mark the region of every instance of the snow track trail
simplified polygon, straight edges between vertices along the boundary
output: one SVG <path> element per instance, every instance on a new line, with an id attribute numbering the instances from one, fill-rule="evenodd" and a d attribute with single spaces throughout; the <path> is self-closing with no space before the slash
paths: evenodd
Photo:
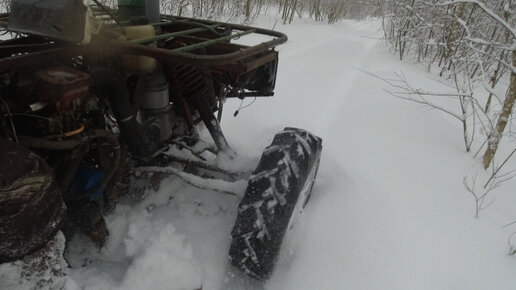
<path id="1" fill-rule="evenodd" d="M 301 24 L 283 27 L 291 41 L 281 48 L 280 70 L 276 97 L 256 104 L 241 117 L 259 121 L 260 113 L 270 116 L 268 124 L 274 128 L 269 134 L 287 124 L 308 129 L 323 138 L 323 154 L 320 171 L 313 195 L 304 215 L 286 244 L 275 275 L 264 287 L 269 290 L 282 289 L 516 289 L 516 280 L 512 276 L 516 262 L 506 255 L 508 232 L 501 229 L 506 220 L 492 217 L 488 211 L 482 220 L 474 220 L 474 202 L 465 190 L 461 180 L 475 161 L 464 153 L 459 126 L 450 118 L 408 102 L 396 99 L 384 91 L 386 84 L 360 71 L 360 69 L 391 78 L 393 72 L 402 72 L 419 87 L 434 90 L 449 90 L 421 67 L 397 60 L 395 55 L 389 53 L 381 35 L 379 22 L 359 23 L 348 21 L 329 27 L 324 33 L 322 26 L 308 27 Z M 254 124 L 241 130 L 255 130 L 264 124 Z M 514 198 L 502 194 L 506 202 L 514 202 Z M 239 133 L 229 139 L 237 141 Z M 496 213 L 496 204 L 491 210 Z"/>
<path id="2" fill-rule="evenodd" d="M 385 84 L 357 69 L 387 76 L 393 72 L 402 72 L 419 87 L 436 90 L 443 88 L 442 84 L 432 80 L 422 67 L 397 60 L 380 38 L 380 23 L 346 21 L 331 25 L 300 21 L 291 25 L 276 27 L 289 36 L 289 43 L 280 47 L 280 63 L 275 97 L 259 99 L 234 118 L 233 113 L 240 105 L 240 101 L 226 102 L 222 125 L 229 143 L 240 153 L 236 162 L 240 168 L 254 169 L 263 150 L 276 133 L 286 127 L 304 128 L 323 139 L 322 157 L 317 180 L 310 201 L 283 245 L 281 255 L 272 278 L 263 284 L 232 273 L 227 256 L 238 202 L 235 198 L 190 187 L 174 177 L 166 178 L 157 192 L 149 192 L 143 197 L 127 197 L 107 219 L 110 235 L 107 247 L 98 253 L 79 235 L 72 241 L 68 258 L 72 266 L 69 289 L 131 289 L 156 289 L 251 290 L 386 289 L 399 290 L 516 289 L 516 259 L 507 255 L 507 237 L 515 228 L 501 229 L 503 225 L 516 219 L 516 205 L 509 216 L 506 204 L 516 204 L 513 182 L 501 189 L 494 204 L 478 219 L 474 219 L 474 202 L 462 184 L 464 174 L 474 166 L 473 157 L 463 152 L 460 127 L 456 121 L 441 114 L 393 97 L 384 91 Z M 274 22 L 261 18 L 257 24 L 270 28 Z M 245 107 L 252 99 L 242 102 Z"/>

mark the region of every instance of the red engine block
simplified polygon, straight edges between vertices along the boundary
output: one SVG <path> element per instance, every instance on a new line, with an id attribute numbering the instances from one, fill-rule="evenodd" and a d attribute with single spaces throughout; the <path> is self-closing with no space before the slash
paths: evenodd
<path id="1" fill-rule="evenodd" d="M 74 69 L 60 66 L 49 68 L 36 72 L 37 82 L 35 87 L 37 99 L 46 103 L 56 113 L 60 113 L 68 111 L 73 111 L 82 107 L 85 99 L 89 94 L 89 89 L 91 81 L 90 74 Z"/>

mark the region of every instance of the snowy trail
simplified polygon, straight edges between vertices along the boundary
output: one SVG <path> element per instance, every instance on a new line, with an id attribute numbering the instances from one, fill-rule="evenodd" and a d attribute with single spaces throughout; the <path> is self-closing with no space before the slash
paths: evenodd
<path id="1" fill-rule="evenodd" d="M 298 126 L 311 129 L 322 137 L 324 141 L 323 158 L 315 194 L 326 193 L 324 197 L 317 195 L 307 209 L 307 213 L 289 245 L 284 247 L 293 249 L 295 257 L 289 257 L 288 251 L 281 261 L 285 263 L 267 285 L 267 289 L 382 289 L 381 285 L 393 274 L 389 269 L 390 262 L 385 255 L 377 256 L 374 251 L 390 252 L 393 256 L 400 251 L 397 243 L 382 245 L 373 239 L 375 235 L 391 234 L 397 235 L 396 224 L 387 224 L 397 217 L 394 208 L 387 206 L 389 197 L 377 189 L 363 176 L 357 181 L 348 177 L 352 172 L 346 172 L 346 168 L 354 168 L 347 165 L 350 151 L 345 150 L 346 144 L 353 143 L 353 133 L 365 123 L 350 117 L 348 113 L 360 114 L 356 100 L 362 98 L 362 92 L 354 86 L 357 79 L 363 78 L 364 74 L 355 68 L 363 67 L 375 48 L 382 45 L 381 40 L 371 37 L 365 38 L 360 31 L 352 31 L 346 24 L 338 33 L 340 37 L 318 44 L 292 56 L 288 54 L 280 65 L 284 67 L 294 66 L 285 77 L 280 73 L 277 92 L 278 112 L 274 119 L 283 118 L 281 112 L 290 106 L 297 113 L 284 116 L 291 119 L 281 120 L 277 123 L 297 122 Z M 314 43 L 318 43 L 317 35 L 301 35 Z M 372 210 L 373 214 L 366 213 L 364 209 Z M 282 52 L 291 49 L 286 45 Z M 326 272 L 321 269 L 336 269 Z M 368 273 L 376 273 L 373 278 Z M 296 120 L 296 116 L 305 116 Z M 323 33 L 319 38 L 324 39 Z M 371 192 L 379 193 L 374 196 Z M 349 283 L 355 280 L 354 285 Z"/>
<path id="2" fill-rule="evenodd" d="M 516 289 L 516 259 L 506 256 L 508 229 L 502 231 L 501 225 L 508 223 L 507 216 L 496 214 L 498 209 L 516 202 L 511 187 L 501 192 L 493 206 L 478 220 L 473 219 L 474 203 L 462 185 L 463 175 L 474 166 L 472 156 L 463 153 L 459 124 L 443 115 L 394 98 L 384 91 L 385 84 L 355 68 L 382 75 L 402 71 L 422 88 L 442 89 L 442 84 L 431 80 L 421 67 L 401 62 L 388 52 L 380 37 L 378 22 L 361 22 L 345 21 L 331 26 L 300 21 L 291 25 L 278 27 L 289 36 L 289 43 L 280 47 L 280 62 L 276 94 L 274 98 L 259 99 L 235 118 L 231 115 L 240 105 L 238 101 L 226 102 L 222 125 L 228 140 L 240 154 L 246 166 L 253 167 L 262 151 L 270 142 L 275 133 L 287 126 L 304 128 L 323 138 L 323 154 L 318 178 L 310 203 L 285 242 L 275 274 L 264 286 L 257 284 L 229 286 L 235 289 L 252 290 L 263 288 L 267 290 L 366 289 Z M 98 254 L 78 239 L 71 250 L 76 266 L 71 277 L 80 288 L 91 289 L 196 289 L 211 290 L 226 289 L 227 253 L 238 200 L 192 188 L 172 177 L 164 181 L 159 191 L 149 193 L 141 202 L 128 201 L 107 218 L 111 233 L 108 247 Z"/>
<path id="3" fill-rule="evenodd" d="M 473 219 L 473 201 L 462 185 L 463 176 L 473 163 L 471 157 L 463 153 L 458 124 L 444 116 L 394 98 L 383 91 L 385 84 L 356 69 L 361 69 L 382 75 L 401 71 L 423 88 L 445 89 L 442 84 L 430 80 L 434 76 L 426 75 L 421 67 L 400 62 L 388 52 L 383 41 L 379 39 L 378 25 L 362 23 L 346 22 L 337 25 L 338 35 L 327 42 L 323 41 L 326 34 L 313 33 L 308 29 L 284 27 L 291 38 L 291 43 L 282 48 L 282 59 L 276 99 L 270 103 L 262 102 L 264 108 L 249 110 L 250 119 L 257 119 L 264 113 L 272 117 L 268 123 L 278 129 L 284 124 L 308 128 L 324 139 L 323 159 L 314 198 L 297 230 L 292 234 L 297 238 L 285 247 L 294 253 L 285 255 L 283 262 L 265 289 L 516 289 L 516 279 L 511 278 L 516 262 L 505 255 L 507 234 L 500 229 L 503 220 L 493 224 Z M 306 44 L 300 52 L 293 48 L 295 42 Z M 494 259 L 504 266 L 492 267 Z M 303 35 L 294 32 L 302 29 Z"/>

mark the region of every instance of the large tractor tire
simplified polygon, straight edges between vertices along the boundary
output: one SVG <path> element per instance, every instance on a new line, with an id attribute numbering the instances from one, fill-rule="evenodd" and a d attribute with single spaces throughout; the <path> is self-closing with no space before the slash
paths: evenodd
<path id="1" fill-rule="evenodd" d="M 280 251 L 281 245 L 286 232 L 292 224 L 295 216 L 306 204 L 310 196 L 317 172 L 322 148 L 322 140 L 315 136 L 303 130 L 292 128 L 286 128 L 276 135 L 271 145 L 266 148 L 257 167 L 249 181 L 247 189 L 243 198 L 239 205 L 237 218 L 232 233 L 232 242 L 229 254 L 232 264 L 251 277 L 261 280 L 269 278 Z"/>
<path id="2" fill-rule="evenodd" d="M 52 171 L 45 161 L 29 150 L 4 138 L 0 138 L 0 263 L 16 260 L 44 246 L 56 233 L 64 215 L 65 209 L 61 193 L 54 179 Z"/>

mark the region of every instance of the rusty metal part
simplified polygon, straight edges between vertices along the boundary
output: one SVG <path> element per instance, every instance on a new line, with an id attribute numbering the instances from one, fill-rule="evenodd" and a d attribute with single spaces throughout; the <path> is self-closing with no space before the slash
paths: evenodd
<path id="1" fill-rule="evenodd" d="M 274 93 L 272 92 L 243 92 L 239 93 L 238 97 L 242 99 L 244 98 L 251 97 L 270 97 L 274 95 Z"/>
<path id="2" fill-rule="evenodd" d="M 30 43 L 18 43 L 20 39 L 16 39 L 12 41 L 1 42 L 0 49 L 0 57 L 8 57 L 19 53 L 23 53 L 29 50 L 31 51 L 35 51 L 53 48 L 58 47 L 58 44 L 54 42 Z"/>
<path id="3" fill-rule="evenodd" d="M 159 157 L 163 159 L 160 163 L 162 167 L 167 167 L 175 162 L 180 163 L 184 165 L 186 171 L 190 168 L 200 169 L 214 173 L 218 174 L 217 179 L 221 179 L 229 181 L 234 181 L 244 179 L 249 176 L 252 172 L 234 171 L 223 169 L 213 164 L 208 161 L 200 159 L 196 160 L 192 158 L 186 158 L 182 156 L 168 153 L 164 153 Z M 195 174 L 190 169 L 189 173 Z M 206 175 L 200 176 L 205 177 Z"/>
<path id="4" fill-rule="evenodd" d="M 177 95 L 177 100 L 181 109 L 182 116 L 185 121 L 188 128 L 188 131 L 191 131 L 194 125 L 194 122 L 192 112 L 190 106 L 182 95 Z"/>
<path id="5" fill-rule="evenodd" d="M 170 91 L 169 95 L 173 96 L 174 100 L 177 104 L 176 108 L 178 114 L 180 114 L 183 119 L 186 123 L 189 132 L 193 127 L 193 121 L 192 112 L 189 105 L 185 99 L 181 90 L 178 86 L 174 80 L 177 77 L 178 71 L 175 67 L 169 67 L 171 66 L 165 68 L 165 72 L 168 80 L 172 80 L 171 82 Z"/>
<path id="6" fill-rule="evenodd" d="M 37 71 L 36 76 L 37 80 L 35 89 L 37 98 L 41 101 L 45 101 L 52 107 L 55 112 L 63 112 L 77 109 L 81 107 L 85 99 L 89 94 L 90 81 L 91 79 L 90 75 L 84 72 L 66 67 L 58 66 Z"/>
<path id="7" fill-rule="evenodd" d="M 219 123 L 221 122 L 222 118 L 223 111 L 223 107 L 224 101 L 220 98 L 219 98 L 217 107 L 218 105 L 217 119 Z"/>
<path id="8" fill-rule="evenodd" d="M 74 46 L 64 46 L 60 47 L 52 48 L 46 50 L 38 51 L 25 50 L 23 54 L 18 54 L 14 56 L 5 57 L 0 60 L 0 72 L 3 72 L 31 67 L 44 65 L 49 63 L 49 62 L 72 58 L 80 55 L 84 55 L 86 51 L 84 47 Z"/>
<path id="9" fill-rule="evenodd" d="M 144 44 L 151 43 L 155 41 L 163 40 L 168 41 L 174 38 L 175 37 L 185 35 L 192 34 L 200 32 L 207 31 L 211 28 L 212 29 L 216 28 L 221 26 L 221 24 L 216 24 L 205 28 L 197 28 L 186 30 L 171 33 L 161 34 L 156 36 L 131 40 L 130 42 L 134 44 Z"/>
<path id="10" fill-rule="evenodd" d="M 187 64 L 199 66 L 219 66 L 231 63 L 235 63 L 248 57 L 258 54 L 280 44 L 275 40 L 250 47 L 241 51 L 218 55 L 200 55 L 178 52 L 161 48 L 139 45 L 135 45 L 120 41 L 110 41 L 104 44 L 98 44 L 99 47 L 91 46 L 91 50 L 100 49 L 113 55 L 126 53 L 153 57 L 167 64 L 177 64 L 175 63 Z M 0 60 L 0 68 L 3 64 Z"/>
<path id="11" fill-rule="evenodd" d="M 278 58 L 278 52 L 274 51 L 268 51 L 263 53 L 255 55 L 235 63 L 231 63 L 222 65 L 212 66 L 213 69 L 220 71 L 227 72 L 238 75 L 244 74 L 252 71 L 264 65 L 277 60 Z"/>
<path id="12" fill-rule="evenodd" d="M 219 150 L 233 156 L 233 152 L 223 134 L 218 121 L 214 114 L 214 110 L 211 108 L 215 107 L 216 97 L 214 90 L 213 83 L 199 68 L 187 65 L 177 65 L 169 68 L 169 71 L 172 77 L 170 80 L 174 93 L 187 101 L 199 112 L 200 116 Z M 210 104 L 211 100 L 215 104 Z"/>
<path id="13" fill-rule="evenodd" d="M 88 55 L 101 53 L 104 57 L 112 57 L 124 54 L 129 54 L 149 56 L 157 59 L 167 64 L 186 64 L 209 67 L 222 66 L 230 64 L 238 64 L 238 62 L 265 52 L 287 41 L 287 37 L 283 33 L 254 27 L 203 20 L 169 16 L 164 15 L 162 17 L 169 20 L 171 25 L 179 21 L 204 24 L 213 26 L 218 24 L 223 25 L 226 29 L 231 30 L 248 31 L 253 29 L 254 33 L 271 37 L 273 39 L 254 46 L 240 46 L 235 50 L 228 50 L 216 55 L 203 55 L 173 51 L 168 49 L 129 43 L 124 41 L 116 40 L 99 41 L 86 46 L 75 46 L 71 45 L 34 52 L 29 49 L 22 52 L 32 52 L 30 53 L 8 57 L 0 60 L 0 71 L 6 71 L 19 68 L 47 63 L 51 60 L 65 59 L 82 55 Z M 163 22 L 162 26 L 166 26 L 168 24 Z M 220 45 L 220 43 L 216 43 L 212 45 Z"/>
<path id="14" fill-rule="evenodd" d="M 237 197 L 241 197 L 240 192 L 232 190 L 231 189 L 235 187 L 235 185 L 239 187 L 243 181 L 237 181 L 233 182 L 220 179 L 216 181 L 215 185 L 209 186 L 211 185 L 197 175 L 185 172 L 181 170 L 177 169 L 173 167 L 158 167 L 152 166 L 150 167 L 134 167 L 135 172 L 139 174 L 146 173 L 174 175 L 186 183 L 197 188 L 210 191 L 223 193 L 232 196 Z M 221 187 L 221 183 L 226 184 Z M 159 182 L 159 176 L 157 181 Z M 199 180 L 203 180 L 200 183 Z"/>
<path id="15" fill-rule="evenodd" d="M 0 165 L 0 263 L 15 260 L 43 246 L 51 236 L 55 234 L 62 220 L 65 209 L 61 193 L 53 177 L 53 173 L 45 161 L 24 147 L 0 137 L 0 156 L 2 161 Z"/>
<path id="16" fill-rule="evenodd" d="M 184 47 L 176 48 L 178 49 L 173 49 L 173 51 L 178 52 L 187 52 L 203 48 L 219 43 L 229 41 L 229 40 L 239 38 L 243 36 L 248 35 L 255 32 L 255 30 L 251 29 L 250 30 L 244 31 L 239 33 L 233 34 L 215 39 L 207 40 L 196 44 L 192 44 Z"/>
<path id="17" fill-rule="evenodd" d="M 192 100 L 202 119 L 205 125 L 213 139 L 219 151 L 223 152 L 229 156 L 234 157 L 235 153 L 230 147 L 223 133 L 219 123 L 213 112 L 213 111 L 207 100 L 205 96 L 201 95 L 195 95 Z"/>
<path id="18" fill-rule="evenodd" d="M 203 78 L 199 71 L 194 66 L 180 65 L 166 67 L 167 78 L 170 82 L 170 87 L 173 99 L 178 101 L 179 105 L 180 114 L 186 121 L 189 129 L 193 128 L 193 119 L 191 107 L 186 98 L 196 92 L 196 89 L 202 89 L 203 83 Z"/>

